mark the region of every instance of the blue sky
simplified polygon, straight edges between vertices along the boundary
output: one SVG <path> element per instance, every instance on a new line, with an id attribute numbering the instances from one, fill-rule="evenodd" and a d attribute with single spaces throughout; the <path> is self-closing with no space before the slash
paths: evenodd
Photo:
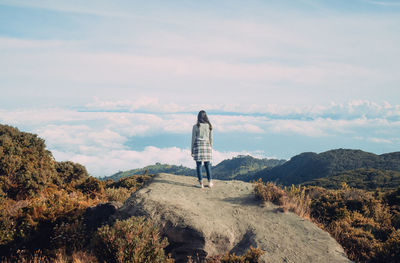
<path id="1" fill-rule="evenodd" d="M 22 130 L 36 133 L 44 139 L 57 160 L 71 160 L 84 164 L 92 175 L 101 176 L 158 162 L 193 166 L 189 151 L 191 129 L 199 110 L 206 109 L 215 128 L 214 164 L 238 154 L 249 154 L 259 157 L 289 158 L 299 153 L 309 151 L 320 152 L 336 148 L 353 148 L 378 153 L 398 151 L 400 147 L 400 73 L 400 1 L 357 0 L 351 1 L 159 1 L 39 1 L 0 0 L 0 123 L 16 126 Z"/>

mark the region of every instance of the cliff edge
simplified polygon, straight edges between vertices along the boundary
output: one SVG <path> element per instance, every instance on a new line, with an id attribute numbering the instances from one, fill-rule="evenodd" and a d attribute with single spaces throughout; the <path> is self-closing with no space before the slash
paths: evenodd
<path id="1" fill-rule="evenodd" d="M 214 180 L 214 188 L 196 188 L 197 179 L 193 177 L 181 176 L 169 174 L 159 174 L 152 179 L 150 183 L 130 197 L 120 209 L 117 214 L 118 219 L 133 216 L 145 216 L 149 218 L 160 227 L 161 234 L 167 237 L 170 245 L 166 249 L 179 262 L 186 262 L 187 256 L 202 257 L 229 252 L 240 254 L 247 250 L 250 246 L 257 247 L 265 251 L 262 258 L 263 262 L 351 262 L 346 256 L 341 246 L 326 232 L 322 230 L 312 223 L 292 213 L 284 213 L 278 212 L 277 206 L 269 203 L 262 207 L 253 194 L 253 184 L 240 181 L 224 181 Z"/>

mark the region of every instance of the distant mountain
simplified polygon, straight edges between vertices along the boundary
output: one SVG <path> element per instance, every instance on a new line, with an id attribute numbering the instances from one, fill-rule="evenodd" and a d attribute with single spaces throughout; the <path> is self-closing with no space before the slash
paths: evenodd
<path id="1" fill-rule="evenodd" d="M 231 159 L 227 159 L 212 167 L 212 175 L 214 179 L 228 180 L 232 180 L 232 179 L 248 181 L 247 178 L 248 177 L 255 172 L 268 168 L 272 168 L 285 162 L 285 160 L 267 159 L 260 159 L 250 156 L 240 155 Z M 148 174 L 167 173 L 189 176 L 196 176 L 196 170 L 187 167 L 174 165 L 156 163 L 155 165 L 150 165 L 145 167 L 122 172 L 122 171 L 108 177 L 102 178 L 104 180 L 110 179 L 115 180 L 133 175 L 148 173 Z"/>
<path id="2" fill-rule="evenodd" d="M 308 182 L 315 179 L 338 175 L 338 173 L 351 170 L 364 169 L 372 169 L 383 170 L 400 171 L 400 152 L 390 153 L 379 155 L 358 150 L 344 149 L 338 149 L 325 152 L 319 154 L 310 152 L 300 154 L 291 158 L 289 161 L 279 166 L 269 169 L 265 169 L 255 173 L 253 177 L 255 179 L 261 178 L 265 181 L 274 181 L 282 185 L 300 184 L 304 182 Z"/>
<path id="3" fill-rule="evenodd" d="M 251 156 L 240 155 L 231 159 L 224 160 L 214 167 L 212 171 L 213 175 L 213 178 L 217 179 L 226 180 L 238 180 L 249 181 L 248 179 L 252 177 L 252 174 L 258 171 L 265 169 L 269 169 L 282 164 L 287 160 L 269 159 L 261 159 L 255 158 Z"/>
<path id="4" fill-rule="evenodd" d="M 168 173 L 179 175 L 194 176 L 196 176 L 196 170 L 180 165 L 181 166 L 165 164 L 157 163 L 156 164 L 147 166 L 146 167 L 134 169 L 126 171 L 121 171 L 113 175 L 106 177 L 102 178 L 102 180 L 106 180 L 110 179 L 116 181 L 122 178 L 124 178 L 133 175 L 149 174 Z"/>

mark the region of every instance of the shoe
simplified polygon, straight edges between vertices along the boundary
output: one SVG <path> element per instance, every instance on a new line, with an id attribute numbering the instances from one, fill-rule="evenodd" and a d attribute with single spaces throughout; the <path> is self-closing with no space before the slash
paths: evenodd
<path id="1" fill-rule="evenodd" d="M 211 180 L 209 183 L 209 188 L 212 188 L 214 184 L 213 183 Z"/>
<path id="2" fill-rule="evenodd" d="M 196 187 L 200 188 L 204 188 L 204 187 L 203 183 L 199 183 L 201 184 L 196 185 Z"/>

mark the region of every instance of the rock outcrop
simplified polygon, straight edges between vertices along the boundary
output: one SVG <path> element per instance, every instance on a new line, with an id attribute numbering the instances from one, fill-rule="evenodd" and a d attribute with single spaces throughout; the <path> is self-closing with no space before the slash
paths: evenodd
<path id="1" fill-rule="evenodd" d="M 132 195 L 118 211 L 116 216 L 123 218 L 134 216 L 146 216 L 159 225 L 162 235 L 166 236 L 170 244 L 166 250 L 179 262 L 186 262 L 188 255 L 201 257 L 229 252 L 240 254 L 247 250 L 250 246 L 257 247 L 265 251 L 262 260 L 266 262 L 349 262 L 341 246 L 326 232 L 322 230 L 312 223 L 292 213 L 279 213 L 276 205 L 268 204 L 262 207 L 254 196 L 252 184 L 240 181 L 223 181 L 215 180 L 213 188 L 196 188 L 197 181 L 195 177 L 180 176 L 168 174 L 158 174 L 146 186 Z"/>

